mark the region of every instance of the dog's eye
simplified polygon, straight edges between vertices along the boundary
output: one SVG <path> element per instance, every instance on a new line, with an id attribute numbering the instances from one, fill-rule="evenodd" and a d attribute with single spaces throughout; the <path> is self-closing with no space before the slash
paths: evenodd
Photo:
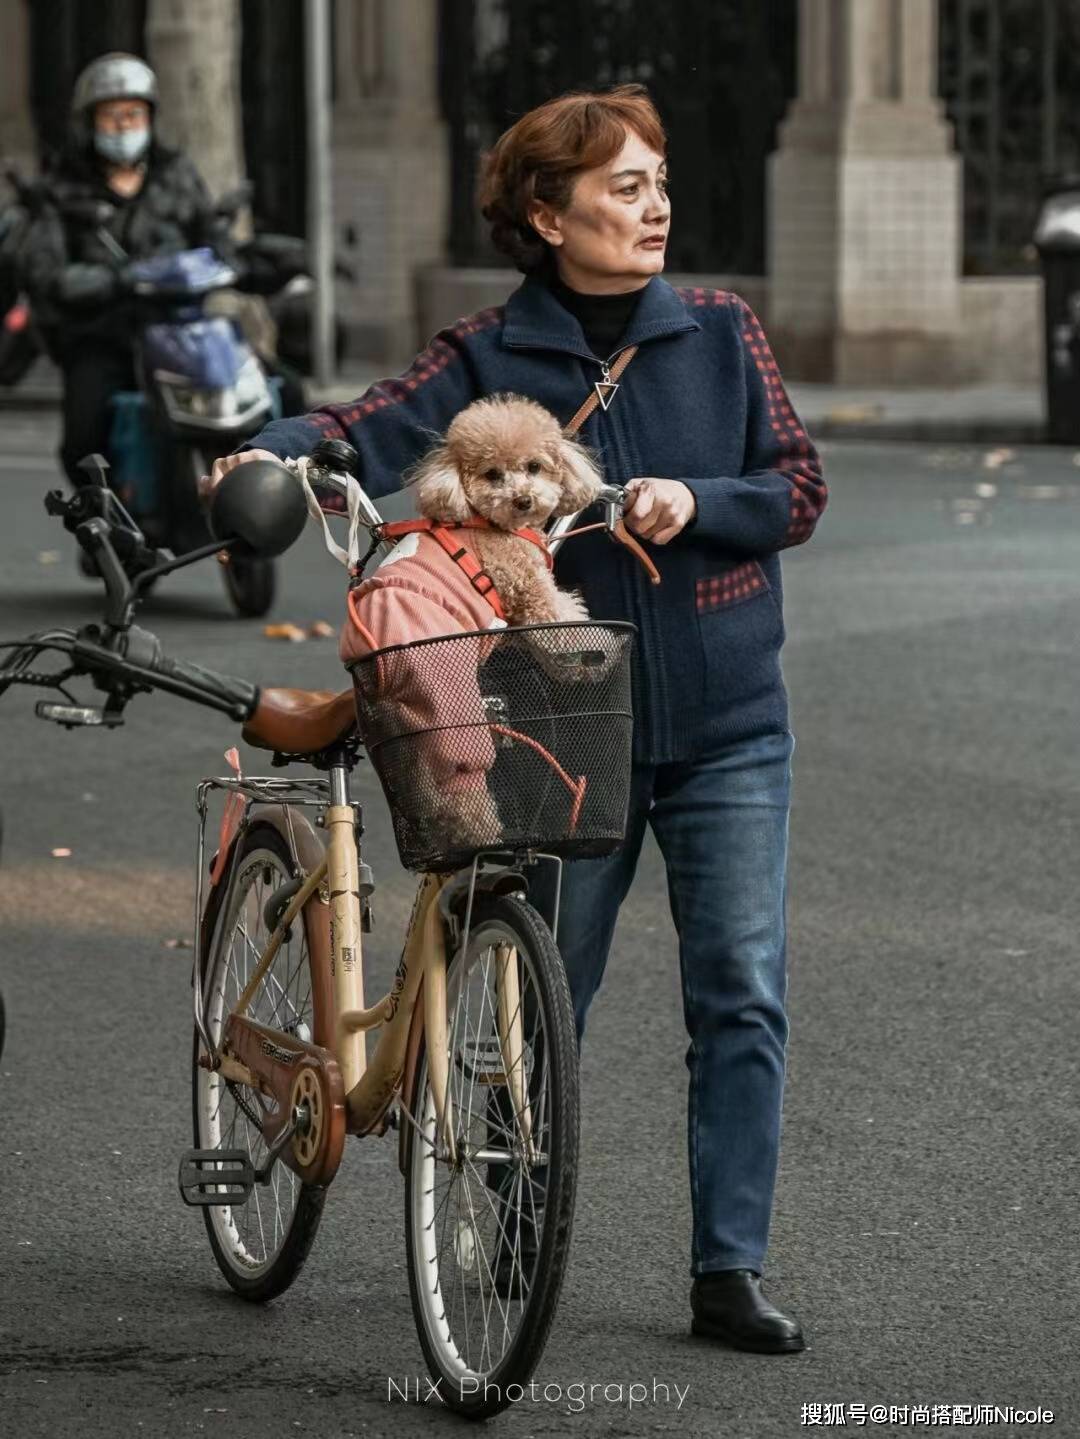
<path id="1" fill-rule="evenodd" d="M 529 461 L 527 465 L 527 471 L 531 476 L 539 473 L 542 467 L 540 462 L 534 459 Z"/>
<path id="2" fill-rule="evenodd" d="M 499 483 L 503 478 L 502 472 L 496 467 L 491 467 L 484 472 L 484 478 L 493 483 Z"/>

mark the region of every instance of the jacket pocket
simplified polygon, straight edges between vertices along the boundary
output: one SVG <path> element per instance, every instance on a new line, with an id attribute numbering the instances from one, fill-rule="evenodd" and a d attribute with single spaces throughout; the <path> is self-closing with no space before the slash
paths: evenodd
<path id="1" fill-rule="evenodd" d="M 699 577 L 695 583 L 696 610 L 699 616 L 730 607 L 762 595 L 771 595 L 771 588 L 762 566 L 756 561 L 748 561 L 717 573 Z"/>
<path id="2" fill-rule="evenodd" d="M 696 616 L 703 677 L 704 698 L 707 715 L 753 701 L 782 684 L 778 657 L 785 637 L 782 613 L 762 566 L 756 561 L 747 561 L 694 580 Z"/>

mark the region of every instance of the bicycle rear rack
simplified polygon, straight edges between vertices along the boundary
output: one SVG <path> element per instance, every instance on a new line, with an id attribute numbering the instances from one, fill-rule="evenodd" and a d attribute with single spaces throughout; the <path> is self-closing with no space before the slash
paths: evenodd
<path id="1" fill-rule="evenodd" d="M 285 819 L 293 861 L 299 866 L 300 862 L 290 810 L 294 808 L 324 808 L 331 802 L 329 778 L 237 777 L 206 778 L 197 786 L 196 803 L 198 817 L 195 913 L 194 921 L 193 1004 L 196 1029 L 212 1063 L 217 1059 L 216 1046 L 211 1042 L 205 1018 L 202 978 L 202 937 L 204 882 L 206 863 L 205 838 L 209 793 L 221 790 L 230 796 L 241 796 L 247 801 L 236 824 L 235 835 L 239 836 L 247 825 L 252 808 L 257 805 L 280 806 Z M 234 844 L 229 874 L 225 880 L 225 894 L 230 893 L 234 877 L 237 849 Z"/>

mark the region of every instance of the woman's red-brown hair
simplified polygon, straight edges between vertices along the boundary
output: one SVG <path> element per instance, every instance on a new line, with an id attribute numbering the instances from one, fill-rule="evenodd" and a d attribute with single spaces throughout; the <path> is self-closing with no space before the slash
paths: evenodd
<path id="1" fill-rule="evenodd" d="M 569 203 L 576 178 L 584 171 L 609 163 L 620 151 L 630 130 L 659 155 L 666 152 L 666 135 L 658 113 L 644 85 L 626 84 L 602 92 L 571 92 L 547 102 L 526 113 L 502 135 L 484 159 L 479 194 L 482 213 L 490 223 L 493 244 L 527 274 L 545 264 L 548 247 L 528 221 L 528 210 L 538 200 L 561 212 Z"/>

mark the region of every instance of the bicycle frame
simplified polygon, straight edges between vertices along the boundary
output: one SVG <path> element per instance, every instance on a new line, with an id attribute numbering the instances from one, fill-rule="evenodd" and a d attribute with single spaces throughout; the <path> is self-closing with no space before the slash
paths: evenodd
<path id="1" fill-rule="evenodd" d="M 437 1153 L 452 1164 L 455 1158 L 454 1123 L 449 1091 L 447 959 L 443 920 L 449 915 L 443 900 L 456 880 L 469 880 L 462 944 L 466 943 L 482 854 L 461 875 L 425 874 L 419 883 L 392 989 L 371 1007 L 365 1004 L 362 958 L 362 901 L 357 807 L 349 800 L 347 764 L 330 766 L 328 778 L 299 780 L 226 778 L 204 780 L 197 791 L 199 813 L 193 1015 L 205 1052 L 200 1062 L 230 1080 L 274 1097 L 277 1112 L 264 1114 L 263 1134 L 268 1147 L 281 1142 L 281 1158 L 308 1182 L 330 1183 L 340 1160 L 345 1135 L 383 1134 L 392 1122 L 390 1110 L 396 1096 L 404 1119 L 419 1130 L 419 1123 L 407 1108 L 422 1040 L 426 1041 L 428 1075 L 435 1103 Z M 227 915 L 238 871 L 239 838 L 254 818 L 270 822 L 282 833 L 301 879 L 284 907 L 244 989 L 222 1027 L 221 1049 L 210 1040 L 202 978 L 203 961 L 211 941 L 203 898 L 207 796 L 214 789 L 245 799 L 244 813 L 219 854 L 211 887 L 222 887 L 216 914 Z M 308 941 L 317 1023 L 313 1042 L 260 1026 L 246 1017 L 248 1005 L 293 923 L 303 922 Z M 523 1025 L 514 952 L 500 949 L 496 967 L 498 1036 L 524 1149 L 532 1154 L 531 1123 L 521 1073 Z M 328 1104 L 317 1154 L 299 1164 L 300 1141 L 287 1146 L 288 1126 L 298 1124 L 298 1086 L 304 1069 L 313 1067 L 322 1075 Z M 329 837 L 325 850 L 302 811 L 314 806 Z M 366 1032 L 379 1026 L 383 1028 L 369 1060 Z"/>

